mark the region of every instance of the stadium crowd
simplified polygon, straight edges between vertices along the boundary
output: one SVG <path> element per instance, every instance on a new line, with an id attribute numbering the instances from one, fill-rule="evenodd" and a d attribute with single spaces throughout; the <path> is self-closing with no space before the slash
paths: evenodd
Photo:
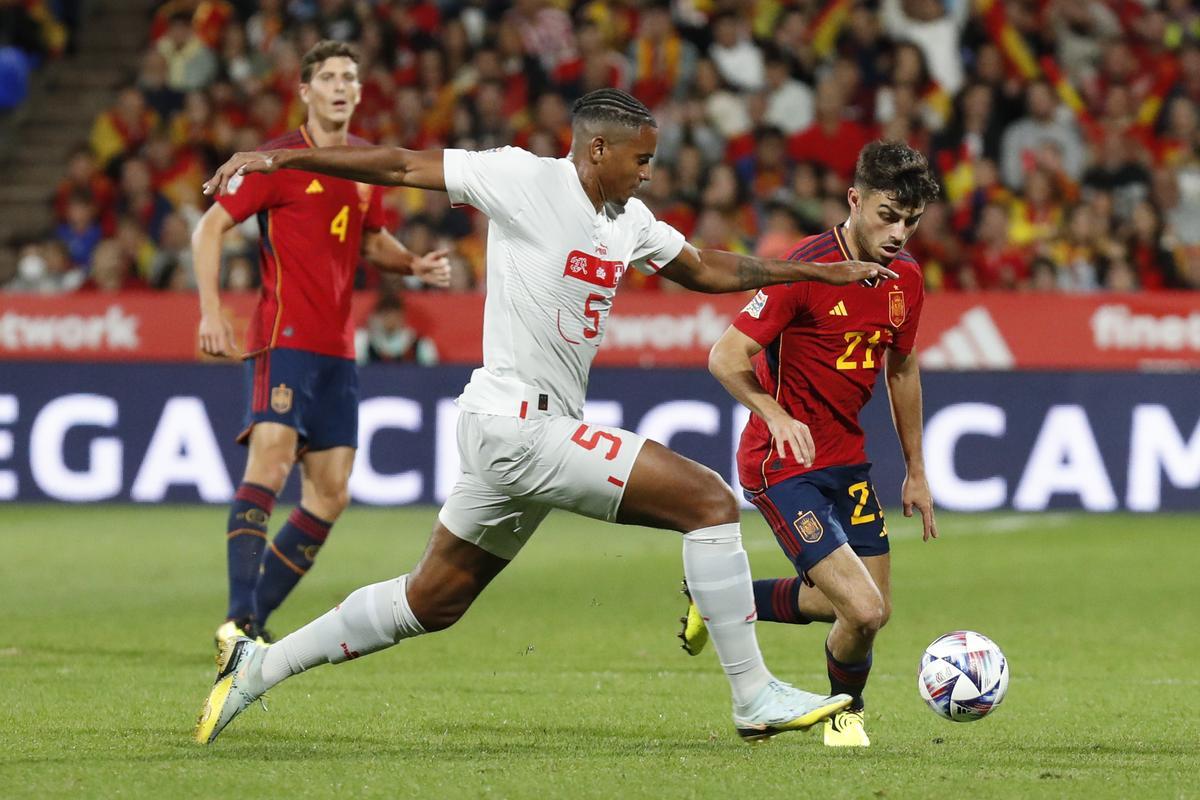
<path id="1" fill-rule="evenodd" d="M 19 106 L 28 98 L 32 74 L 49 59 L 56 58 L 71 50 L 80 13 L 80 0 L 0 0 L 0 118 Z"/>
<path id="2" fill-rule="evenodd" d="M 571 101 L 598 86 L 625 87 L 655 110 L 661 132 L 654 173 L 641 195 L 657 214 L 698 244 L 783 257 L 798 238 L 839 223 L 846 215 L 845 191 L 859 147 L 876 137 L 903 139 L 928 154 L 944 185 L 944 201 L 929 207 L 909 249 L 924 264 L 930 289 L 1049 290 L 1073 291 L 1200 288 L 1200 13 L 1189 0 L 677 0 L 673 3 L 626 0 L 481 2 L 357 0 L 170 0 L 158 9 L 139 73 L 95 121 L 89 140 L 72 155 L 53 200 L 55 237 L 26 245 L 11 290 L 38 291 L 193 288 L 188 232 L 207 204 L 200 183 L 230 152 L 255 148 L 302 122 L 303 109 L 296 92 L 301 54 L 321 38 L 352 40 L 361 46 L 362 101 L 355 116 L 355 132 L 375 142 L 414 148 L 519 145 L 546 157 L 566 154 Z M 486 220 L 468 209 L 450 208 L 443 194 L 394 189 L 386 197 L 390 225 L 413 251 L 451 247 L 457 289 L 481 288 Z M 256 226 L 252 219 L 227 240 L 222 285 L 237 290 L 256 286 Z M 381 277 L 364 266 L 360 286 L 379 286 Z M 655 289 L 655 281 L 630 271 L 628 280 Z"/>

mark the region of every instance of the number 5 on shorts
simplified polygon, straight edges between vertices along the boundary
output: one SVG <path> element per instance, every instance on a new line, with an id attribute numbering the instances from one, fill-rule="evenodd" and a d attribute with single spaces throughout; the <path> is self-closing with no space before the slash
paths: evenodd
<path id="1" fill-rule="evenodd" d="M 622 440 L 614 435 L 602 430 L 594 430 L 588 435 L 588 424 L 581 424 L 571 437 L 571 441 L 588 450 L 594 450 L 603 439 L 611 443 L 605 459 L 610 461 L 616 458 L 620 450 Z"/>

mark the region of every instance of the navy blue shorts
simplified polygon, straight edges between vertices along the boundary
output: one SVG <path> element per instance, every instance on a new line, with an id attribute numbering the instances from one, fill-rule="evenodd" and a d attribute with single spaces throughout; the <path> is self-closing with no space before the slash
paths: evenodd
<path id="1" fill-rule="evenodd" d="M 859 557 L 883 555 L 890 549 L 882 510 L 870 480 L 870 462 L 862 464 L 821 469 L 790 478 L 757 494 L 746 492 L 746 498 L 757 507 L 766 519 L 782 549 L 803 576 L 815 565 L 843 544 L 848 543 Z"/>
<path id="2" fill-rule="evenodd" d="M 275 422 L 295 429 L 300 439 L 300 449 L 316 451 L 342 446 L 357 448 L 359 389 L 357 369 L 354 360 L 293 349 L 280 348 L 265 351 L 245 362 L 248 408 L 243 432 L 238 437 L 239 442 L 245 444 L 254 425 L 260 422 Z"/>

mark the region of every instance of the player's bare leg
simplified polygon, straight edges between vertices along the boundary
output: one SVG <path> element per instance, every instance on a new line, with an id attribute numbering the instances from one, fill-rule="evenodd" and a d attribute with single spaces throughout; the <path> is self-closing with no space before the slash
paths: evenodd
<path id="1" fill-rule="evenodd" d="M 876 635 L 888 618 L 888 603 L 868 565 L 853 552 L 848 544 L 844 544 L 811 568 L 808 574 L 821 598 L 833 608 L 835 619 L 824 647 L 831 689 L 851 694 L 855 699 L 851 708 L 826 722 L 824 740 L 827 746 L 865 747 L 871 745 L 864 726 L 862 693 L 871 670 L 873 645 Z M 884 584 L 890 588 L 887 555 L 870 557 Z"/>
<path id="2" fill-rule="evenodd" d="M 695 604 L 704 617 L 720 661 L 733 691 L 735 725 L 745 738 L 762 738 L 783 730 L 807 728 L 849 704 L 847 696 L 830 697 L 803 692 L 774 679 L 763 662 L 754 631 L 755 610 L 748 561 L 741 543 L 739 507 L 731 490 L 715 472 L 685 458 L 652 441 L 645 442 L 629 475 L 616 520 L 621 523 L 643 525 L 682 532 L 685 576 Z"/>
<path id="3" fill-rule="evenodd" d="M 828 597 L 816 586 L 804 584 L 800 589 L 798 606 L 802 615 L 809 621 L 832 623 L 836 620 L 836 612 Z M 891 617 L 890 553 L 876 556 L 860 557 L 882 598 L 884 611 L 880 629 L 884 626 Z"/>
<path id="4" fill-rule="evenodd" d="M 322 450 L 305 452 L 301 457 L 301 500 L 263 553 L 254 592 L 254 625 L 256 632 L 269 640 L 263 629 L 274 610 L 279 607 L 304 575 L 311 569 L 335 522 L 349 503 L 348 482 L 356 451 L 350 447 L 340 446 Z"/>
<path id="5" fill-rule="evenodd" d="M 215 637 L 218 647 L 224 639 L 247 633 L 256 635 L 254 597 L 263 553 L 267 545 L 269 519 L 274 507 L 275 500 L 293 466 L 297 441 L 296 430 L 278 423 L 262 422 L 254 425 L 250 433 L 246 468 L 232 504 L 227 522 L 227 565 L 229 589 L 229 602 L 224 623 L 218 628 Z"/>

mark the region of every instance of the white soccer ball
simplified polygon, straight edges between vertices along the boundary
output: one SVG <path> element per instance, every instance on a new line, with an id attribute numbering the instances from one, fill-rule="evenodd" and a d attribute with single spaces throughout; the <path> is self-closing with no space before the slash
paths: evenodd
<path id="1" fill-rule="evenodd" d="M 922 655 L 918 676 L 918 686 L 921 696 L 929 707 L 940 716 L 955 722 L 967 722 L 980 719 L 987 715 L 1003 701 L 1008 687 L 1009 671 L 1006 658 L 997 645 L 985 636 L 976 632 L 963 630 L 945 634 L 930 644 Z"/>

